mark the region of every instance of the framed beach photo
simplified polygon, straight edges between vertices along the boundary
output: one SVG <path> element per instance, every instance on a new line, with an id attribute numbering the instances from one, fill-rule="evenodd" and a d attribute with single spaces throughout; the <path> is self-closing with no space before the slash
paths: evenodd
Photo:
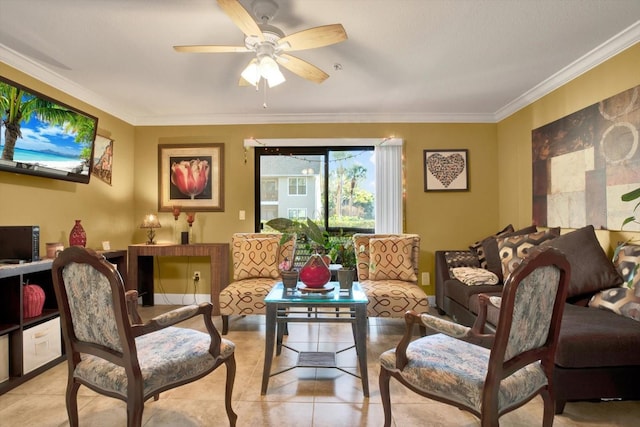
<path id="1" fill-rule="evenodd" d="M 92 175 L 111 185 L 112 181 L 113 144 L 113 140 L 99 135 L 97 135 L 95 140 L 94 157 L 92 172 Z"/>
<path id="2" fill-rule="evenodd" d="M 201 144 L 158 144 L 158 179 L 159 183 L 158 206 L 159 211 L 172 211 L 174 206 L 180 206 L 182 210 L 199 211 L 224 211 L 224 143 L 203 143 Z"/>
<path id="3" fill-rule="evenodd" d="M 468 149 L 460 149 L 458 150 L 424 150 L 423 163 L 424 161 L 424 191 L 469 191 L 468 172 Z"/>

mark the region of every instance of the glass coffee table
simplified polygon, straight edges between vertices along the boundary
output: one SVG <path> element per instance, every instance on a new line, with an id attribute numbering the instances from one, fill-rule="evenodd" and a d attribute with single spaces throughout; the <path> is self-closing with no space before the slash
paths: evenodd
<path id="1" fill-rule="evenodd" d="M 336 362 L 336 354 L 355 347 L 358 361 L 364 396 L 369 397 L 366 345 L 367 315 L 366 311 L 368 300 L 358 282 L 354 282 L 351 289 L 340 289 L 338 282 L 330 282 L 321 290 L 307 290 L 300 281 L 296 288 L 285 288 L 282 283 L 277 283 L 265 298 L 266 310 L 266 330 L 265 355 L 261 394 L 266 394 L 270 377 L 298 367 L 327 368 L 335 368 L 354 376 L 358 376 L 338 366 Z M 351 323 L 355 345 L 335 352 L 323 352 L 299 351 L 283 344 L 282 340 L 287 324 L 295 322 L 318 323 Z M 271 374 L 271 368 L 274 349 L 277 344 L 276 355 L 280 355 L 282 346 L 298 353 L 298 360 L 296 365 Z"/>

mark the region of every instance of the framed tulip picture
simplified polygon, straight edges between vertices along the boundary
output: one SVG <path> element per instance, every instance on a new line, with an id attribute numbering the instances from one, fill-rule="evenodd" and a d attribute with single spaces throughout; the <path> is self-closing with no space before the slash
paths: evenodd
<path id="1" fill-rule="evenodd" d="M 158 211 L 172 211 L 174 206 L 180 206 L 182 210 L 201 211 L 224 211 L 224 143 L 203 143 L 199 144 L 162 144 L 158 145 L 159 182 Z"/>

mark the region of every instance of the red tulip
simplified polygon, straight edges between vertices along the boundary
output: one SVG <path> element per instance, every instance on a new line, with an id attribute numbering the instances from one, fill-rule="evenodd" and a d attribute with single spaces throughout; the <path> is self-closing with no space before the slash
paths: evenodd
<path id="1" fill-rule="evenodd" d="M 171 178 L 171 182 L 184 194 L 193 198 L 203 192 L 208 182 L 209 165 L 206 160 L 193 159 L 189 161 L 181 161 L 177 163 L 173 163 L 171 167 L 172 171 Z"/>

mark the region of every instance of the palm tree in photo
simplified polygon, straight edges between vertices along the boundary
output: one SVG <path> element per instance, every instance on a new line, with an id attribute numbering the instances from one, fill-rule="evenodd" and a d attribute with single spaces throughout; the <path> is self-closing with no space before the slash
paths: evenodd
<path id="1" fill-rule="evenodd" d="M 348 183 L 349 187 L 348 192 L 348 208 L 349 215 L 353 215 L 352 211 L 353 207 L 355 191 L 358 184 L 364 180 L 367 176 L 367 169 L 363 166 L 359 164 L 354 164 L 346 170 L 346 176 Z"/>
<path id="2" fill-rule="evenodd" d="M 90 143 L 94 133 L 94 125 L 92 120 L 84 116 L 69 110 L 51 101 L 43 99 L 10 84 L 0 81 L 0 111 L 3 115 L 1 124 L 5 126 L 5 139 L 1 159 L 6 160 L 13 160 L 17 140 L 22 137 L 21 128 L 21 123 L 29 121 L 34 116 L 41 121 L 53 125 L 63 126 L 76 132 L 75 142 L 82 144 Z M 90 153 L 83 153 L 83 158 L 89 159 Z"/>

